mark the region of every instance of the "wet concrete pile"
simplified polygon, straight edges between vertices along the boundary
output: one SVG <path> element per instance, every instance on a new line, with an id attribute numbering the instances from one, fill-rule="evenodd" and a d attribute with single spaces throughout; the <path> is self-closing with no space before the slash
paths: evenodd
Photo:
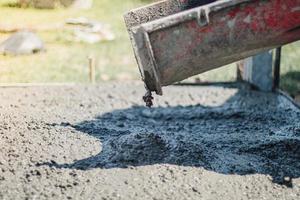
<path id="1" fill-rule="evenodd" d="M 204 167 L 206 169 L 226 174 L 251 174 L 260 173 L 272 175 L 275 182 L 282 183 L 288 179 L 300 176 L 300 113 L 287 106 L 278 107 L 278 98 L 271 99 L 269 95 L 259 97 L 248 91 L 240 91 L 235 96 L 222 106 L 214 107 L 206 107 L 199 105 L 183 107 L 179 106 L 171 107 L 160 107 L 152 109 L 146 109 L 142 107 L 133 107 L 129 109 L 119 110 L 106 114 L 94 120 L 73 126 L 76 130 L 94 135 L 102 140 L 102 151 L 98 156 L 72 164 L 72 167 L 87 168 L 96 166 L 105 168 L 148 165 L 163 163 L 179 165 Z M 108 129 L 102 127 L 109 127 L 113 124 L 117 125 Z"/>

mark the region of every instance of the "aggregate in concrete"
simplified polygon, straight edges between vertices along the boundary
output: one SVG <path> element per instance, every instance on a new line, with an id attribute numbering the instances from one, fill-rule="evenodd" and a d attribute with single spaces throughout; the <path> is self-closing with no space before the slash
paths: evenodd
<path id="1" fill-rule="evenodd" d="M 145 108 L 141 99 L 144 89 L 141 84 L 134 82 L 126 83 L 107 83 L 96 86 L 85 86 L 0 88 L 0 199 L 215 199 L 300 199 L 300 110 L 285 97 L 277 94 L 252 91 L 246 86 L 229 85 L 209 86 L 173 86 L 164 89 L 165 96 L 156 98 L 154 109 Z"/>

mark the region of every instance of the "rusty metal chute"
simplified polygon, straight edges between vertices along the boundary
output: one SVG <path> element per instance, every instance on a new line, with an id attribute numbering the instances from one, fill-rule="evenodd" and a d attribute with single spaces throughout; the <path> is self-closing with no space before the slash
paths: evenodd
<path id="1" fill-rule="evenodd" d="M 137 61 L 143 80 L 150 91 L 154 91 L 158 94 L 162 95 L 162 86 L 166 86 L 194 75 L 202 73 L 262 52 L 300 39 L 300 0 L 222 0 L 203 5 L 203 1 L 189 0 L 166 0 L 133 10 L 125 14 L 125 19 L 132 42 Z"/>

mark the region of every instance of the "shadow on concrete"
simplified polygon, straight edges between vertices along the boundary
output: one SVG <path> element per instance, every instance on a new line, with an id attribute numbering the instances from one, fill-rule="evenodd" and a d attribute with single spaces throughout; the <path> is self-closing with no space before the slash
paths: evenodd
<path id="1" fill-rule="evenodd" d="M 117 110 L 101 115 L 90 121 L 84 121 L 78 124 L 59 124 L 59 126 L 70 126 L 79 131 L 97 138 L 101 141 L 102 149 L 99 154 L 70 164 L 43 163 L 52 167 L 86 170 L 94 168 L 126 168 L 130 166 L 141 166 L 159 164 L 169 164 L 181 166 L 187 166 L 202 167 L 208 170 L 223 174 L 236 174 L 240 175 L 257 174 L 264 174 L 272 176 L 274 182 L 292 187 L 292 179 L 300 177 L 300 112 L 292 108 L 290 104 L 285 105 L 276 94 L 265 94 L 253 91 L 241 90 L 221 106 L 213 107 L 207 107 L 202 105 L 148 108 L 137 106 L 121 110 Z"/>

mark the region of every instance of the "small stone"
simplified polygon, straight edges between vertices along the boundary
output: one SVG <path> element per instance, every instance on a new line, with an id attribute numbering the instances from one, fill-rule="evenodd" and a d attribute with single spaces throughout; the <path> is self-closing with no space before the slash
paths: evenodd
<path id="1" fill-rule="evenodd" d="M 19 55 L 20 54 L 31 54 L 39 52 L 43 50 L 44 50 L 44 45 L 42 40 L 34 33 L 27 31 L 21 31 L 12 35 L 6 40 L 0 44 L 0 53 L 7 54 Z"/>

